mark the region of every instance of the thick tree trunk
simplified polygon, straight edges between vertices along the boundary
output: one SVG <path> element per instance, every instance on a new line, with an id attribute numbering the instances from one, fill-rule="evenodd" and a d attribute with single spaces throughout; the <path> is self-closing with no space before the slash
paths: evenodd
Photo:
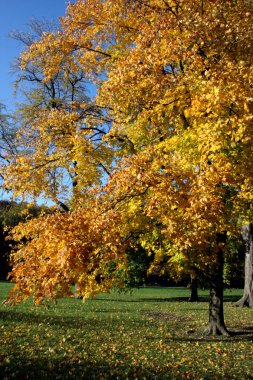
<path id="1" fill-rule="evenodd" d="M 189 300 L 189 302 L 197 302 L 199 301 L 198 292 L 198 281 L 196 275 L 192 274 L 191 275 L 191 294 Z"/>
<path id="2" fill-rule="evenodd" d="M 229 333 L 225 325 L 224 319 L 223 304 L 223 273 L 224 257 L 222 244 L 224 244 L 226 240 L 226 233 L 222 234 L 217 234 L 217 243 L 218 247 L 217 252 L 217 259 L 212 274 L 210 281 L 210 290 L 209 313 L 209 323 L 207 327 L 203 332 L 207 335 L 227 335 L 228 337 Z"/>
<path id="3" fill-rule="evenodd" d="M 242 236 L 245 246 L 245 272 L 244 287 L 244 291 L 243 295 L 241 299 L 235 303 L 236 306 L 241 307 L 246 306 L 253 307 L 253 226 L 251 222 L 250 224 L 246 225 L 243 227 L 241 232 Z"/>

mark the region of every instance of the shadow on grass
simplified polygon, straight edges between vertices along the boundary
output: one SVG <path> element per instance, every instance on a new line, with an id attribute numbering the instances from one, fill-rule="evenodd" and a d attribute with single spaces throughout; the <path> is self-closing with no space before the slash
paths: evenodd
<path id="1" fill-rule="evenodd" d="M 164 302 L 168 303 L 173 302 L 188 302 L 189 298 L 190 297 L 171 297 L 167 298 L 151 298 L 125 299 L 121 299 L 105 298 L 107 299 L 99 298 L 95 298 L 89 301 L 95 302 L 97 301 L 110 302 L 114 302 L 133 303 L 141 303 L 150 302 L 154 303 L 159 302 Z M 204 302 L 208 301 L 208 298 L 204 297 L 198 302 Z"/>
<path id="2" fill-rule="evenodd" d="M 94 327 L 99 328 L 100 325 L 103 326 L 111 324 L 113 320 L 102 320 L 97 318 L 93 316 L 92 317 L 88 316 L 80 317 L 70 316 L 72 317 L 64 316 L 46 316 L 42 314 L 36 314 L 19 311 L 11 310 L 0 310 L 0 320 L 3 320 L 5 322 L 19 322 L 17 323 L 23 322 L 27 324 L 31 324 L 38 325 L 42 324 L 45 325 L 49 324 L 50 325 L 62 328 L 67 328 L 70 326 L 77 329 L 86 328 L 92 328 Z"/>
<path id="3" fill-rule="evenodd" d="M 189 297 L 171 297 L 169 298 L 141 298 L 140 301 L 143 302 L 168 302 L 166 303 L 173 302 L 189 302 Z M 225 302 L 236 302 L 241 297 L 230 295 L 224 295 L 223 300 Z M 195 303 L 209 302 L 209 296 L 200 296 L 198 301 Z M 193 303 L 195 302 L 191 302 L 189 303 Z"/>
<path id="4" fill-rule="evenodd" d="M 157 298 L 150 298 L 128 299 L 121 298 L 116 299 L 110 298 L 95 298 L 89 301 L 94 302 L 98 301 L 109 302 L 114 302 L 135 303 L 140 303 L 149 302 L 156 303 L 156 302 L 160 303 L 165 302 L 163 303 L 182 302 L 189 302 L 189 295 L 188 297 L 184 297 L 180 296 L 182 297 L 177 297 Z M 230 295 L 224 295 L 223 299 L 225 303 L 226 302 L 234 302 L 238 301 L 241 297 Z M 200 296 L 198 302 L 200 303 L 209 302 L 209 296 Z M 190 302 L 193 303 L 195 302 Z"/>
<path id="5" fill-rule="evenodd" d="M 161 380 L 165 379 L 169 380 L 172 379 L 195 378 L 196 374 L 195 370 L 190 369 L 186 370 L 182 368 L 180 376 L 175 370 L 172 365 L 167 365 L 163 367 L 159 366 L 150 365 L 146 363 L 142 365 L 134 364 L 122 358 L 121 364 L 114 360 L 110 362 L 105 360 L 103 361 L 73 357 L 68 357 L 64 360 L 55 359 L 47 360 L 39 358 L 36 360 L 30 360 L 22 358 L 13 363 L 6 365 L 0 365 L 0 372 L 4 379 L 19 380 L 53 380 L 57 379 L 64 380 L 72 380 L 76 379 L 81 380 L 89 380 L 144 379 L 150 380 L 152 379 Z M 215 369 L 213 375 L 217 374 Z"/>
<path id="6" fill-rule="evenodd" d="M 206 335 L 202 332 L 196 331 L 191 329 L 190 332 L 181 333 L 181 335 L 173 336 L 169 338 L 165 338 L 165 340 L 168 344 L 170 341 L 189 342 L 219 342 L 230 343 L 234 341 L 238 342 L 249 341 L 253 342 L 253 326 L 238 327 L 240 326 L 234 326 L 230 329 L 228 329 L 230 336 L 217 335 L 219 336 Z"/>
<path id="7" fill-rule="evenodd" d="M 53 380 L 57 379 L 66 380 L 95 380 L 138 379 L 175 380 L 204 378 L 207 379 L 215 378 L 220 379 L 221 373 L 219 368 L 212 368 L 207 373 L 206 368 L 202 370 L 191 365 L 189 367 L 176 365 L 167 363 L 164 367 L 146 363 L 142 365 L 134 364 L 125 361 L 118 363 L 115 361 L 110 362 L 105 360 L 101 361 L 76 357 L 67 357 L 63 360 L 56 359 L 46 360 L 41 358 L 30 360 L 23 357 L 7 365 L 0 365 L 0 372 L 4 379 L 21 380 Z M 241 378 L 253 379 L 253 377 L 246 374 L 242 368 L 240 371 Z"/>

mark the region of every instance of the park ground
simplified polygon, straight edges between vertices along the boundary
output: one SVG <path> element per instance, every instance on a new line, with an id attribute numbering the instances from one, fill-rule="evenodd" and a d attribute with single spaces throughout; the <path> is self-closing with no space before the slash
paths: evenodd
<path id="1" fill-rule="evenodd" d="M 52 304 L 49 308 L 34 306 L 31 301 L 12 307 L 0 304 L 0 380 L 43 379 L 163 379 L 253 379 L 253 310 L 249 308 L 238 309 L 232 305 L 242 294 L 242 290 L 229 289 L 225 291 L 225 320 L 232 337 L 206 337 L 202 334 L 208 319 L 208 290 L 200 290 L 200 303 L 188 303 L 189 289 L 181 288 L 148 288 L 133 289 L 131 294 L 114 291 L 108 294 L 102 294 L 85 302 L 73 299 L 61 299 L 56 305 Z M 2 303 L 12 285 L 3 281 L 0 285 L 0 302 Z"/>

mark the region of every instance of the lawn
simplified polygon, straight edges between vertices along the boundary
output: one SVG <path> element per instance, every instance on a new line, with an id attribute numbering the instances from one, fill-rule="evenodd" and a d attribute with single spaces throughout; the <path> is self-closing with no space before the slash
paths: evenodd
<path id="1" fill-rule="evenodd" d="M 197 303 L 188 303 L 189 290 L 182 288 L 156 288 L 134 289 L 131 295 L 116 292 L 100 295 L 84 304 L 80 300 L 64 299 L 49 308 L 33 306 L 31 301 L 14 307 L 0 305 L 0 340 L 1 344 L 0 361 L 0 379 L 79 379 L 230 379 L 253 379 L 253 310 L 248 308 L 240 309 L 234 307 L 232 302 L 241 296 L 242 290 L 226 290 L 225 295 L 225 316 L 228 328 L 233 334 L 230 338 L 214 337 L 203 337 L 202 332 L 208 320 L 208 291 L 200 291 L 201 301 Z M 11 285 L 7 283 L 0 283 L 0 303 L 4 299 Z"/>

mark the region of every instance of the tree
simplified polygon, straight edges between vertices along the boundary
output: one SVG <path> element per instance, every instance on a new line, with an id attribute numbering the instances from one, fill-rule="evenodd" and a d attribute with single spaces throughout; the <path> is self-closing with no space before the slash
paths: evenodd
<path id="1" fill-rule="evenodd" d="M 0 170 L 1 168 L 0 174 L 1 188 L 4 189 L 4 174 L 6 166 L 9 162 L 9 157 L 16 154 L 16 148 L 14 142 L 15 137 L 16 133 L 16 129 L 11 116 L 7 112 L 6 114 L 6 109 L 4 105 L 0 103 Z"/>
<path id="2" fill-rule="evenodd" d="M 244 275 L 245 273 L 244 286 L 244 292 L 242 298 L 235 303 L 235 305 L 241 307 L 246 306 L 253 307 L 253 227 L 252 222 L 248 224 L 243 226 L 242 229 L 242 237 L 244 242 L 245 250 L 245 268 Z"/>
<path id="3" fill-rule="evenodd" d="M 227 246 L 225 255 L 224 268 L 224 283 L 229 287 L 236 288 L 240 288 L 243 286 L 244 268 L 244 256 L 245 258 L 243 243 L 242 239 L 239 232 L 237 236 L 228 236 L 226 246 Z"/>
<path id="4" fill-rule="evenodd" d="M 189 302 L 197 302 L 199 301 L 198 290 L 198 280 L 196 274 L 192 273 L 194 274 L 191 274 L 191 294 L 189 298 Z"/>
<path id="5" fill-rule="evenodd" d="M 27 220 L 28 219 L 37 217 L 42 213 L 50 210 L 43 206 L 30 205 L 23 203 L 18 203 L 14 201 L 6 200 L 1 200 L 0 203 L 0 264 L 0 278 L 5 280 L 9 271 L 11 270 L 9 259 L 10 253 L 15 243 L 14 241 L 7 240 L 6 238 L 8 235 L 8 231 L 19 223 Z"/>
<path id="6" fill-rule="evenodd" d="M 113 145 L 113 165 L 106 185 L 86 194 L 88 201 L 63 219 L 58 215 L 40 222 L 35 239 L 33 223 L 16 229 L 16 238 L 20 240 L 25 233 L 31 240 L 14 255 L 14 278 L 17 282 L 17 289 L 28 295 L 32 293 L 40 300 L 42 295 L 56 296 L 68 291 L 70 283 L 74 279 L 78 282 L 80 294 L 84 296 L 109 287 L 113 284 L 113 276 L 108 270 L 108 262 L 113 261 L 125 267 L 125 245 L 134 245 L 135 236 L 143 247 L 150 246 L 154 254 L 153 267 L 165 262 L 168 268 L 189 269 L 189 263 L 195 263 L 209 275 L 211 289 L 208 334 L 228 334 L 224 321 L 223 308 L 223 267 L 228 235 L 235 235 L 240 227 L 239 221 L 252 221 L 252 85 L 252 30 L 253 4 L 249 1 L 218 0 L 207 2 L 196 0 L 185 1 L 143 0 L 90 1 L 82 0 L 69 4 L 66 17 L 61 21 L 61 32 L 46 34 L 23 55 L 22 65 L 34 64 L 43 57 L 43 82 L 48 83 L 60 71 L 76 75 L 81 68 L 94 82 L 98 89 L 95 106 L 103 109 L 103 115 L 111 121 L 111 128 L 103 139 Z M 65 130 L 67 124 L 56 118 L 52 124 Z M 39 118 L 35 130 L 45 130 L 45 124 Z M 43 244 L 46 235 L 50 235 L 51 248 Z M 41 252 L 41 262 L 35 261 L 35 252 Z M 58 152 L 63 140 L 62 135 L 55 151 Z M 59 233 L 66 245 L 59 245 Z M 43 121 L 48 115 L 47 110 L 43 115 Z M 91 230 L 95 232 L 91 243 Z"/>
<path id="7" fill-rule="evenodd" d="M 18 148 L 13 155 L 9 155 L 10 162 L 5 178 L 6 186 L 12 189 L 15 196 L 30 197 L 35 199 L 40 196 L 57 204 L 66 211 L 75 205 L 74 198 L 83 195 L 86 189 L 99 183 L 102 176 L 107 172 L 106 167 L 110 165 L 109 148 L 100 141 L 109 128 L 109 120 L 103 119 L 103 110 L 95 105 L 93 99 L 87 95 L 88 77 L 80 66 L 75 70 L 67 65 L 66 59 L 62 58 L 59 70 L 53 75 L 49 81 L 45 81 L 44 70 L 44 58 L 42 54 L 34 60 L 29 60 L 24 64 L 18 59 L 14 66 L 17 78 L 15 84 L 16 91 L 21 91 L 24 99 L 15 112 L 15 122 L 18 127 L 18 132 L 15 143 Z M 30 30 L 26 32 L 12 32 L 11 37 L 24 44 L 24 51 L 35 45 L 37 40 L 53 29 L 57 34 L 57 26 L 44 20 L 33 19 L 30 23 Z"/>

